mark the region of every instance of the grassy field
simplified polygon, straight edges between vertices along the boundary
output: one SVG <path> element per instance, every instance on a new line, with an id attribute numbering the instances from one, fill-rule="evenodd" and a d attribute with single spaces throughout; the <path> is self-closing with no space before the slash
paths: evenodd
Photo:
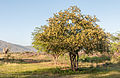
<path id="1" fill-rule="evenodd" d="M 12 54 L 9 54 L 6 58 L 4 54 L 0 54 L 0 78 L 120 78 L 120 64 L 119 62 L 113 63 L 111 63 L 111 59 L 102 59 L 105 57 L 100 58 L 96 57 L 91 57 L 93 58 L 88 57 L 84 59 L 80 59 L 79 66 L 79 68 L 77 72 L 73 72 L 70 68 L 70 66 L 69 57 L 67 55 L 61 56 L 60 57 L 58 61 L 58 64 L 54 64 L 54 62 L 52 56 L 44 54 L 26 53 L 16 53 Z M 98 61 L 100 62 L 96 62 L 96 60 Z"/>

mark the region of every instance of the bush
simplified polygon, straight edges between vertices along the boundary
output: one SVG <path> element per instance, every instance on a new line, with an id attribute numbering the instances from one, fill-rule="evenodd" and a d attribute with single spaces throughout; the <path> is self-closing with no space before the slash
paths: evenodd
<path id="1" fill-rule="evenodd" d="M 108 60 L 109 62 L 110 58 L 109 56 L 103 56 L 99 57 L 95 56 L 94 57 L 90 57 L 86 55 L 84 57 L 83 55 L 80 59 L 80 61 L 85 62 L 98 63 L 103 62 Z"/>
<path id="2" fill-rule="evenodd" d="M 112 57 L 111 60 L 112 63 L 115 63 L 120 62 L 120 52 L 115 52 Z"/>

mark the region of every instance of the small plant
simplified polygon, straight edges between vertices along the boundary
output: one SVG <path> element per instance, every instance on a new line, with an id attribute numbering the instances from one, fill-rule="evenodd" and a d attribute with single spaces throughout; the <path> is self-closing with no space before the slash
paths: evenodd
<path id="1" fill-rule="evenodd" d="M 79 59 L 79 61 L 85 61 L 86 59 L 87 57 L 88 59 L 88 55 L 84 54 L 82 54 Z"/>

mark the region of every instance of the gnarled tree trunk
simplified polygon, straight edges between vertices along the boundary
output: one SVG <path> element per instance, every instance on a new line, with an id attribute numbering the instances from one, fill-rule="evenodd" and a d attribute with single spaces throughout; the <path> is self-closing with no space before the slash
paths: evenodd
<path id="1" fill-rule="evenodd" d="M 78 63 L 79 57 L 78 52 L 75 53 L 69 52 L 69 55 L 71 64 L 71 68 L 74 72 L 75 71 L 78 69 Z"/>

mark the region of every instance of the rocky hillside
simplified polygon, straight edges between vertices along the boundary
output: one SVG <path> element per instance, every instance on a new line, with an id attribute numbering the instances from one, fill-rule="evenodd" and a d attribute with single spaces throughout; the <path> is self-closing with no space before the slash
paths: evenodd
<path id="1" fill-rule="evenodd" d="M 0 51 L 1 53 L 3 48 L 8 48 L 6 47 L 10 48 L 10 51 L 13 52 L 19 52 L 32 51 L 37 51 L 31 46 L 23 46 L 15 44 L 10 43 L 0 40 Z"/>

